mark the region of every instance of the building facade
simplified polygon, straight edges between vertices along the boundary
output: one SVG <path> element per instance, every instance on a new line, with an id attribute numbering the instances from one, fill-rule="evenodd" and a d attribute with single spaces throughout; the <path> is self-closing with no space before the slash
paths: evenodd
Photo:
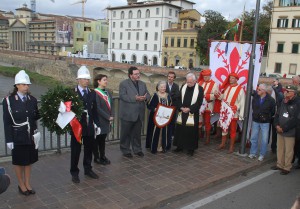
<path id="1" fill-rule="evenodd" d="M 192 9 L 194 3 L 186 0 L 170 0 L 168 1 L 158 1 L 136 2 L 128 1 L 128 5 L 108 8 L 109 16 L 109 27 L 108 56 L 110 61 L 137 63 L 156 66 L 161 64 L 162 56 L 163 30 L 171 28 L 172 23 L 178 23 L 179 13 L 182 9 Z"/>
<path id="2" fill-rule="evenodd" d="M 9 33 L 9 23 L 8 18 L 7 18 L 1 14 L 0 15 L 0 49 L 8 49 L 9 47 L 9 41 L 8 37 Z"/>
<path id="3" fill-rule="evenodd" d="M 161 66 L 180 66 L 185 67 L 190 69 L 199 66 L 199 57 L 196 51 L 198 30 L 200 29 L 200 20 L 201 16 L 199 12 L 193 8 L 189 10 L 183 10 L 179 12 L 179 24 L 172 24 L 172 28 L 163 31 L 163 40 L 164 40 L 162 48 L 162 54 L 163 60 L 162 58 Z"/>
<path id="4" fill-rule="evenodd" d="M 269 43 L 268 58 L 267 62 L 266 73 L 274 73 L 285 74 L 289 77 L 300 74 L 300 51 L 299 47 L 300 41 L 300 0 L 274 0 L 274 8 L 273 8 Z"/>

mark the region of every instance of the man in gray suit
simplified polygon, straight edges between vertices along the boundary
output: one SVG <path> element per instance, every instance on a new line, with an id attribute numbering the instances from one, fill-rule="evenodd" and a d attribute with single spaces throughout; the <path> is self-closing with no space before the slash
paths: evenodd
<path id="1" fill-rule="evenodd" d="M 121 122 L 120 148 L 124 156 L 129 158 L 133 157 L 131 152 L 130 145 L 132 146 L 133 153 L 140 157 L 144 157 L 141 146 L 141 133 L 142 121 L 144 120 L 145 106 L 145 102 L 150 99 L 150 95 L 144 82 L 140 81 L 140 73 L 137 68 L 132 66 L 128 70 L 128 76 L 129 78 L 121 82 L 119 86 L 119 91 L 120 101 L 119 110 Z"/>

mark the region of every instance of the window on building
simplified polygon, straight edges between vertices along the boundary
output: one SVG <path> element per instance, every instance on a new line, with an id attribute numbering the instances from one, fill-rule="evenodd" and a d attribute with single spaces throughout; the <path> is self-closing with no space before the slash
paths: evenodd
<path id="1" fill-rule="evenodd" d="M 289 69 L 289 74 L 292 75 L 296 75 L 297 71 L 297 64 L 290 64 Z"/>
<path id="2" fill-rule="evenodd" d="M 137 21 L 137 28 L 140 28 L 140 21 Z"/>
<path id="3" fill-rule="evenodd" d="M 187 27 L 187 21 L 184 21 L 184 29 L 188 28 Z"/>
<path id="4" fill-rule="evenodd" d="M 131 21 L 129 21 L 128 24 L 128 28 L 131 28 Z"/>
<path id="5" fill-rule="evenodd" d="M 148 58 L 145 54 L 143 57 L 143 64 L 148 65 Z"/>
<path id="6" fill-rule="evenodd" d="M 120 28 L 123 28 L 123 22 L 120 22 Z"/>
<path id="7" fill-rule="evenodd" d="M 279 6 L 300 6 L 300 0 L 280 0 L 279 2 Z"/>
<path id="8" fill-rule="evenodd" d="M 113 11 L 113 17 L 116 17 L 116 11 Z"/>
<path id="9" fill-rule="evenodd" d="M 129 19 L 132 19 L 133 13 L 130 9 L 128 16 Z"/>
<path id="10" fill-rule="evenodd" d="M 152 61 L 152 65 L 156 66 L 157 64 L 158 66 L 158 60 L 156 56 L 154 56 Z"/>
<path id="11" fill-rule="evenodd" d="M 136 44 L 136 50 L 139 50 L 139 44 Z"/>
<path id="12" fill-rule="evenodd" d="M 184 47 L 187 48 L 188 39 L 186 38 L 184 38 Z"/>
<path id="13" fill-rule="evenodd" d="M 300 18 L 295 18 L 297 19 L 293 19 L 292 22 L 292 28 L 300 28 Z"/>
<path id="14" fill-rule="evenodd" d="M 136 40 L 139 40 L 139 32 L 137 32 L 136 35 Z"/>
<path id="15" fill-rule="evenodd" d="M 280 74 L 281 73 L 282 63 L 275 63 L 275 66 L 274 73 L 279 73 Z"/>
<path id="16" fill-rule="evenodd" d="M 114 50 L 115 46 L 115 43 L 112 43 L 112 47 Z"/>
<path id="17" fill-rule="evenodd" d="M 171 37 L 171 47 L 174 47 L 175 38 L 173 37 Z"/>
<path id="18" fill-rule="evenodd" d="M 150 18 L 150 10 L 148 8 L 146 11 L 146 17 L 145 15 L 146 18 Z"/>
<path id="19" fill-rule="evenodd" d="M 175 17 L 178 17 L 178 13 L 179 13 L 177 9 L 175 12 Z"/>
<path id="20" fill-rule="evenodd" d="M 141 10 L 138 10 L 137 14 L 137 18 L 141 18 Z"/>
<path id="21" fill-rule="evenodd" d="M 168 23 L 168 28 L 171 28 L 172 24 L 170 20 Z"/>
<path id="22" fill-rule="evenodd" d="M 190 23 L 190 28 L 194 28 L 194 21 L 191 20 Z"/>
<path id="23" fill-rule="evenodd" d="M 131 32 L 128 32 L 128 40 L 132 39 L 131 38 Z"/>
<path id="24" fill-rule="evenodd" d="M 148 32 L 145 32 L 145 39 L 147 42 L 148 38 Z"/>
<path id="25" fill-rule="evenodd" d="M 278 19 L 277 22 L 277 28 L 287 28 L 288 26 L 288 19 Z"/>
<path id="26" fill-rule="evenodd" d="M 158 32 L 155 32 L 154 40 L 157 41 L 158 39 Z"/>
<path id="27" fill-rule="evenodd" d="M 149 27 L 149 21 L 145 21 L 145 27 Z"/>
<path id="28" fill-rule="evenodd" d="M 154 51 L 157 51 L 157 44 L 154 44 Z"/>
<path id="29" fill-rule="evenodd" d="M 159 8 L 156 8 L 156 15 L 159 15 Z"/>
<path id="30" fill-rule="evenodd" d="M 125 18 L 125 14 L 124 11 L 121 11 L 121 19 L 124 19 Z"/>
<path id="31" fill-rule="evenodd" d="M 130 43 L 127 43 L 127 49 L 130 50 Z"/>
<path id="32" fill-rule="evenodd" d="M 116 22 L 113 22 L 113 28 L 115 28 L 116 24 Z"/>
<path id="33" fill-rule="evenodd" d="M 168 47 L 168 37 L 165 37 L 165 47 Z"/>
<path id="34" fill-rule="evenodd" d="M 119 43 L 119 49 L 122 49 L 122 43 Z"/>
<path id="35" fill-rule="evenodd" d="M 180 47 L 181 45 L 181 38 L 177 38 L 177 47 Z"/>
<path id="36" fill-rule="evenodd" d="M 190 47 L 193 48 L 194 48 L 194 43 L 195 45 L 194 40 L 195 39 L 191 39 Z"/>
<path id="37" fill-rule="evenodd" d="M 124 54 L 121 55 L 121 60 L 124 61 L 126 60 L 126 55 Z"/>
<path id="38" fill-rule="evenodd" d="M 299 50 L 299 43 L 293 43 L 292 46 L 292 53 L 297 54 L 298 54 Z"/>
<path id="39" fill-rule="evenodd" d="M 115 32 L 113 32 L 112 35 L 112 39 L 115 40 Z"/>
<path id="40" fill-rule="evenodd" d="M 93 34 L 89 34 L 89 41 L 93 41 Z"/>
<path id="41" fill-rule="evenodd" d="M 147 51 L 147 44 L 144 44 L 144 50 Z"/>
<path id="42" fill-rule="evenodd" d="M 123 38 L 123 34 L 124 33 L 120 32 L 120 40 L 124 39 Z"/>
<path id="43" fill-rule="evenodd" d="M 277 52 L 279 53 L 283 53 L 284 49 L 284 43 L 278 43 L 277 46 Z"/>
<path id="44" fill-rule="evenodd" d="M 155 20 L 155 27 L 159 27 L 159 20 Z"/>
<path id="45" fill-rule="evenodd" d="M 169 16 L 172 16 L 172 9 L 169 9 Z"/>
<path id="46" fill-rule="evenodd" d="M 132 58 L 133 63 L 136 63 L 136 58 L 137 60 L 136 55 L 135 56 L 133 53 Z"/>

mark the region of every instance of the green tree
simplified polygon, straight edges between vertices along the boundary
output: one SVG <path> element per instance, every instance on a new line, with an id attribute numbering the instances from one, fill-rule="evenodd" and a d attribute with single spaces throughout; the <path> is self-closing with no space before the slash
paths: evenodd
<path id="1" fill-rule="evenodd" d="M 205 25 L 199 30 L 198 37 L 197 47 L 196 48 L 198 53 L 200 57 L 200 64 L 208 64 L 210 60 L 206 59 L 208 51 L 209 39 L 220 39 L 221 35 L 226 31 L 227 25 L 228 24 L 224 17 L 219 12 L 211 10 L 205 10 L 203 16 L 205 19 Z"/>

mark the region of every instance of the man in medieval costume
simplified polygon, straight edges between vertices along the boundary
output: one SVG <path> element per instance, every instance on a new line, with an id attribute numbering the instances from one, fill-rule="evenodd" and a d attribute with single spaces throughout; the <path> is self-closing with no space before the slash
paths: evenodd
<path id="1" fill-rule="evenodd" d="M 228 154 L 229 153 L 233 153 L 236 136 L 237 126 L 237 121 L 239 120 L 243 120 L 244 116 L 245 94 L 245 92 L 243 88 L 238 83 L 239 76 L 235 73 L 230 73 L 224 82 L 221 87 L 222 93 L 221 95 L 218 91 L 214 96 L 218 97 L 229 105 L 233 112 L 234 113 L 233 118 L 229 124 L 228 128 L 222 130 L 222 141 L 220 145 L 219 144 L 218 149 L 224 149 L 225 147 L 226 142 L 227 138 L 228 130 L 230 131 L 230 146 Z"/>
<path id="2" fill-rule="evenodd" d="M 174 146 L 178 146 L 173 152 L 180 152 L 184 150 L 188 150 L 188 155 L 193 156 L 194 150 L 198 148 L 198 132 L 199 114 L 199 110 L 203 100 L 203 88 L 197 84 L 196 76 L 192 73 L 188 73 L 186 77 L 186 83 L 181 87 L 180 94 L 180 98 L 178 102 L 177 109 L 179 111 L 177 119 L 174 140 Z"/>
<path id="3" fill-rule="evenodd" d="M 204 108 L 203 107 L 203 112 L 200 113 L 202 117 L 202 122 L 199 123 L 200 127 L 200 132 L 202 128 L 203 123 L 205 127 L 205 145 L 208 145 L 210 142 L 211 121 L 211 115 L 213 112 L 215 100 L 215 97 L 214 92 L 218 91 L 218 87 L 216 83 L 211 79 L 212 71 L 209 69 L 205 69 L 201 71 L 198 81 L 199 85 L 203 87 L 204 91 L 204 99 L 206 100 L 206 104 Z"/>

